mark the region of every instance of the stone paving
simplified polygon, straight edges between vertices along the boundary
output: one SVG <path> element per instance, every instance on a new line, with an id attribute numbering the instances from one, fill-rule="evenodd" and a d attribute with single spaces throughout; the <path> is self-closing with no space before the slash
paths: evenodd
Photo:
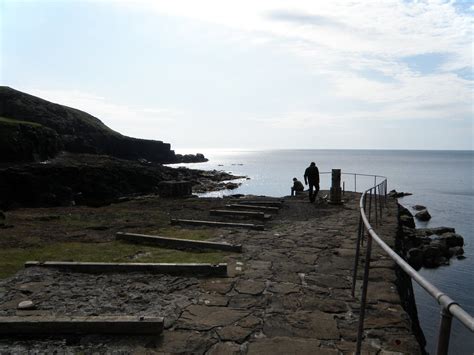
<path id="1" fill-rule="evenodd" d="M 87 336 L 77 339 L 0 339 L 0 353 L 22 353 L 27 350 L 36 353 L 58 352 L 162 354 L 352 354 L 355 349 L 359 308 L 360 279 L 355 298 L 351 296 L 351 278 L 354 259 L 358 219 L 358 194 L 346 194 L 346 203 L 342 206 L 309 203 L 303 198 L 286 199 L 284 207 L 264 231 L 254 231 L 222 229 L 221 240 L 244 245 L 243 252 L 229 257 L 229 278 L 194 278 L 133 274 L 92 275 L 60 273 L 52 270 L 28 269 L 0 283 L 0 315 L 25 314 L 15 309 L 19 301 L 30 299 L 38 306 L 28 314 L 96 315 L 111 314 L 165 316 L 165 330 L 160 338 Z M 420 348 L 412 334 L 410 319 L 400 305 L 393 262 L 375 247 L 372 259 L 363 351 L 366 354 L 420 353 Z M 397 205 L 391 200 L 384 222 L 377 230 L 389 244 L 393 244 L 397 226 Z"/>

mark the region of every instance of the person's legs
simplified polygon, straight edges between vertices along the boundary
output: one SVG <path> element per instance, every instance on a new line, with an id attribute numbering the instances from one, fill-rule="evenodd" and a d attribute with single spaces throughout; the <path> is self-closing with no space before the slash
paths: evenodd
<path id="1" fill-rule="evenodd" d="M 315 189 L 313 199 L 313 201 L 315 201 L 319 192 L 320 188 L 319 183 L 317 184 L 315 184 Z"/>
<path id="2" fill-rule="evenodd" d="M 294 196 L 296 193 L 294 187 L 291 187 L 291 196 Z"/>
<path id="3" fill-rule="evenodd" d="M 314 186 L 310 181 L 309 186 L 309 198 L 310 202 L 314 202 L 313 194 L 313 190 Z"/>

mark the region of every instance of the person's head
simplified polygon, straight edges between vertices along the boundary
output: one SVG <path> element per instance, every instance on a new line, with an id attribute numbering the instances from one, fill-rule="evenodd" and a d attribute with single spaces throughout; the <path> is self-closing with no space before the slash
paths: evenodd
<path id="1" fill-rule="evenodd" d="M 298 180 L 297 179 L 295 176 L 293 179 L 294 182 Z"/>
<path id="2" fill-rule="evenodd" d="M 310 166 L 314 167 L 315 166 L 316 166 L 315 162 L 311 162 Z"/>

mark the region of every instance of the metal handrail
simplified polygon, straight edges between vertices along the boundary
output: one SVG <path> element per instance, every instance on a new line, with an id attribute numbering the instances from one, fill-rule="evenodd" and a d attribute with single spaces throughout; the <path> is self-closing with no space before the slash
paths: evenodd
<path id="1" fill-rule="evenodd" d="M 360 354 L 361 350 L 365 313 L 370 264 L 371 251 L 373 239 L 396 263 L 403 270 L 413 279 L 431 296 L 436 299 L 441 307 L 441 320 L 438 338 L 437 351 L 438 355 L 448 354 L 452 318 L 453 316 L 457 319 L 468 329 L 474 333 L 474 324 L 473 317 L 465 311 L 453 300 L 448 295 L 441 291 L 429 282 L 414 269 L 379 237 L 371 225 L 372 199 L 374 200 L 375 222 L 377 226 L 382 216 L 383 209 L 386 205 L 387 201 L 387 179 L 385 178 L 382 182 L 369 189 L 362 193 L 359 204 L 360 214 L 359 226 L 354 268 L 352 288 L 352 295 L 354 296 L 357 277 L 357 270 L 361 244 L 363 243 L 364 228 L 367 233 L 367 240 L 363 282 L 362 290 L 358 332 L 356 354 Z M 367 195 L 369 195 L 369 216 L 366 215 L 367 201 Z M 379 210 L 377 207 L 378 202 Z"/>
<path id="2" fill-rule="evenodd" d="M 353 192 L 357 192 L 357 176 L 370 177 L 374 178 L 374 186 L 378 185 L 377 184 L 377 179 L 381 178 L 382 179 L 387 179 L 387 177 L 379 175 L 370 174 L 366 174 L 347 172 L 341 172 L 341 175 L 352 175 L 354 178 L 354 188 Z M 332 172 L 320 172 L 320 175 L 327 174 L 332 174 Z"/>

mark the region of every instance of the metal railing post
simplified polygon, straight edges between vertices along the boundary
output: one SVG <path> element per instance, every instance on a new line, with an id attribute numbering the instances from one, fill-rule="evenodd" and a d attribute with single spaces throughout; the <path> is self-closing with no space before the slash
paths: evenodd
<path id="1" fill-rule="evenodd" d="M 370 224 L 371 221 L 371 214 L 372 198 L 372 187 L 369 191 L 370 196 L 369 199 L 369 209 L 368 218 Z"/>
<path id="2" fill-rule="evenodd" d="M 354 192 L 357 192 L 357 174 L 354 174 Z"/>
<path id="3" fill-rule="evenodd" d="M 355 291 L 356 283 L 358 268 L 358 264 L 359 260 L 360 250 L 362 235 L 364 232 L 364 226 L 362 218 L 360 215 L 359 222 L 357 240 L 355 258 L 354 262 L 354 266 L 352 282 L 352 288 L 351 293 L 353 298 L 355 295 Z"/>
<path id="4" fill-rule="evenodd" d="M 377 227 L 378 225 L 378 214 L 377 197 L 377 188 L 378 187 L 374 186 L 374 205 L 375 219 L 375 223 Z"/>
<path id="5" fill-rule="evenodd" d="M 370 263 L 372 244 L 372 238 L 368 230 L 367 233 L 367 243 L 365 261 L 364 270 L 364 274 L 361 299 L 358 329 L 357 340 L 356 354 L 360 355 L 361 351 L 363 333 L 364 329 L 364 324 L 366 304 L 369 275 Z"/>
<path id="6" fill-rule="evenodd" d="M 364 192 L 362 196 L 363 198 L 363 205 L 364 213 L 365 213 L 367 205 L 367 194 L 365 193 Z M 364 239 L 365 233 L 362 233 L 361 238 L 361 244 L 363 247 L 364 243 Z M 365 228 L 365 225 L 363 225 L 363 228 Z"/>
<path id="7" fill-rule="evenodd" d="M 452 320 L 452 316 L 450 312 L 443 307 L 441 311 L 441 318 L 438 338 L 437 351 L 437 355 L 444 355 L 448 354 L 449 347 L 450 335 Z"/>

